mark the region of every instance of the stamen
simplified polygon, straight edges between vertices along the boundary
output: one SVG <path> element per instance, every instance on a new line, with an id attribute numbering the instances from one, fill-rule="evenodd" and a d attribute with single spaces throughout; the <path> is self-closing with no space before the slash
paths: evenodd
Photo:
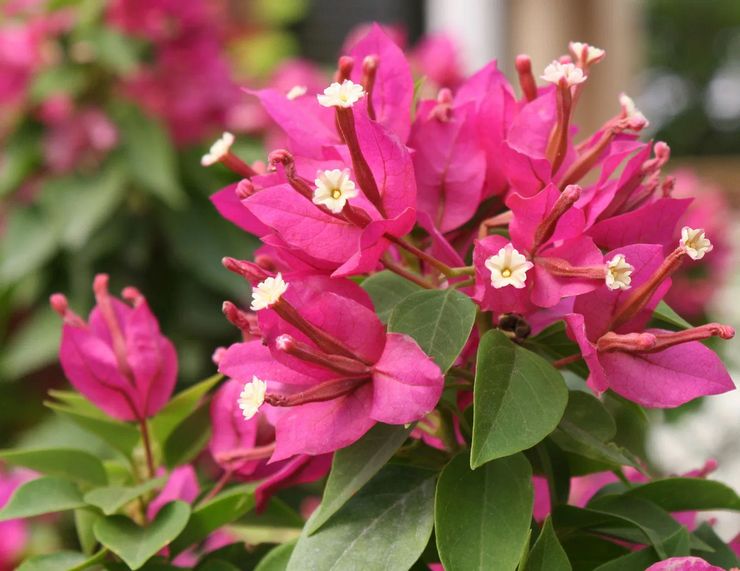
<path id="1" fill-rule="evenodd" d="M 649 350 L 656 346 L 656 336 L 647 332 L 639 333 L 618 334 L 612 331 L 609 331 L 597 340 L 597 350 L 600 352 L 612 352 L 616 351 L 627 352 L 644 352 Z"/>
<path id="2" fill-rule="evenodd" d="M 271 276 L 261 267 L 255 263 L 243 260 L 239 260 L 229 257 L 224 257 L 222 260 L 222 265 L 228 270 L 241 276 L 248 281 L 254 286 Z"/>
<path id="3" fill-rule="evenodd" d="M 339 56 L 338 62 L 337 69 L 335 73 L 334 81 L 341 84 L 342 83 L 350 78 L 352 70 L 354 66 L 354 59 L 350 56 Z"/>
<path id="4" fill-rule="evenodd" d="M 615 313 L 609 328 L 613 330 L 618 328 L 630 320 L 641 311 L 650 300 L 655 292 L 664 280 L 666 279 L 680 267 L 684 256 L 687 253 L 680 247 L 669 254 L 653 275 L 644 283 L 635 289 L 632 294 Z"/>
<path id="5" fill-rule="evenodd" d="M 515 60 L 515 67 L 518 74 L 520 87 L 523 95 L 526 100 L 530 102 L 537 98 L 537 88 L 535 79 L 532 70 L 531 59 L 529 56 L 521 54 L 517 56 Z"/>
<path id="6" fill-rule="evenodd" d="M 241 331 L 245 339 L 260 337 L 261 333 L 256 315 L 253 313 L 248 313 L 242 310 L 230 301 L 225 301 L 222 306 L 222 311 L 227 320 Z"/>
<path id="7" fill-rule="evenodd" d="M 452 114 L 453 95 L 451 90 L 447 88 L 441 88 L 437 97 L 437 103 L 431 112 L 431 115 L 440 121 L 445 122 L 450 121 Z"/>
<path id="8" fill-rule="evenodd" d="M 99 274 L 94 277 L 93 289 L 97 304 L 110 333 L 114 352 L 119 369 L 131 384 L 135 383 L 133 372 L 128 364 L 127 357 L 126 341 L 115 313 L 108 290 L 109 275 L 105 274 Z"/>
<path id="9" fill-rule="evenodd" d="M 655 333 L 656 343 L 652 351 L 659 351 L 675 345 L 693 341 L 703 340 L 712 337 L 718 337 L 724 340 L 728 340 L 733 338 L 735 334 L 735 330 L 731 326 L 718 323 L 710 323 L 705 325 L 677 332 L 659 333 Z"/>
<path id="10" fill-rule="evenodd" d="M 570 185 L 560 195 L 536 230 L 531 251 L 533 256 L 539 248 L 551 238 L 556 228 L 557 223 L 562 216 L 566 212 L 577 202 L 581 195 L 581 188 L 576 185 Z"/>
<path id="11" fill-rule="evenodd" d="M 362 82 L 363 85 L 367 94 L 367 108 L 369 117 L 373 120 L 375 120 L 376 116 L 372 100 L 372 95 L 374 87 L 379 60 L 378 56 L 374 55 L 369 55 L 364 58 L 362 66 L 363 75 Z"/>
<path id="12" fill-rule="evenodd" d="M 367 365 L 355 359 L 338 355 L 329 355 L 305 343 L 299 341 L 287 334 L 283 334 L 276 338 L 275 343 L 276 348 L 281 351 L 310 363 L 320 365 L 343 375 L 355 376 L 359 375 L 364 376 L 370 374 L 371 370 Z"/>
<path id="13" fill-rule="evenodd" d="M 69 308 L 68 301 L 65 295 L 60 293 L 55 293 L 50 296 L 50 305 L 55 312 L 62 317 L 65 323 L 71 326 L 85 328 L 87 325 L 84 320 L 70 309 Z"/>
<path id="14" fill-rule="evenodd" d="M 238 448 L 224 452 L 217 453 L 213 456 L 217 463 L 222 464 L 251 461 L 269 458 L 273 453 L 275 449 L 275 442 L 262 446 L 256 446 L 252 448 Z"/>
<path id="15" fill-rule="evenodd" d="M 211 166 L 217 163 L 221 163 L 238 175 L 245 178 L 250 178 L 258 174 L 257 172 L 245 162 L 231 152 L 231 147 L 235 140 L 234 135 L 228 132 L 224 132 L 221 138 L 214 142 L 209 151 L 202 157 L 201 162 L 202 166 L 206 167 Z"/>
<path id="16" fill-rule="evenodd" d="M 585 279 L 604 280 L 608 271 L 605 266 L 573 266 L 566 260 L 560 258 L 548 257 L 537 257 L 535 260 L 536 264 L 555 276 Z"/>
<path id="17" fill-rule="evenodd" d="M 284 407 L 297 406 L 314 402 L 323 402 L 335 399 L 349 394 L 361 386 L 369 382 L 372 379 L 368 376 L 364 377 L 343 378 L 330 380 L 311 387 L 303 391 L 289 395 L 284 395 L 272 393 L 266 393 L 264 402 L 277 407 Z"/>
<path id="18" fill-rule="evenodd" d="M 237 185 L 235 189 L 235 194 L 239 200 L 244 200 L 248 198 L 253 195 L 256 191 L 254 184 L 248 179 L 244 177 Z"/>
<path id="19" fill-rule="evenodd" d="M 370 168 L 361 150 L 357 136 L 353 112 L 350 107 L 345 108 L 337 106 L 336 111 L 337 122 L 344 140 L 350 153 L 354 172 L 358 183 L 365 195 L 375 206 L 381 214 L 385 217 L 385 213 L 379 190 Z"/>

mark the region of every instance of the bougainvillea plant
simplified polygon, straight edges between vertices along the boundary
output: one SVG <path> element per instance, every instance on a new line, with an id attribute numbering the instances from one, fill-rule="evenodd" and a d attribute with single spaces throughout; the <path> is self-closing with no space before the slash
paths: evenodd
<path id="1" fill-rule="evenodd" d="M 713 254 L 712 236 L 700 224 L 678 227 L 691 200 L 672 196 L 673 180 L 660 173 L 670 154 L 667 144 L 637 139 L 648 121 L 625 94 L 599 132 L 580 137 L 570 119 L 603 50 L 577 42 L 536 79 L 528 56 L 516 58 L 520 97 L 493 63 L 431 100 L 417 100 L 408 59 L 378 25 L 349 45 L 329 86 L 318 92 L 305 85 L 251 91 L 275 123 L 283 148 L 272 149 L 263 163 L 248 164 L 234 153 L 228 132 L 203 159 L 205 166 L 220 163 L 235 173 L 234 183 L 211 197 L 219 213 L 263 243 L 252 260 L 223 258 L 225 269 L 245 278 L 245 298 L 222 305 L 225 316 L 241 333 L 240 341 L 213 353 L 219 374 L 174 395 L 178 357 L 139 290 L 128 287 L 119 300 L 109 293 L 107 275 L 94 278 L 95 307 L 87 320 L 74 313 L 63 294 L 52 296 L 51 305 L 64 318 L 60 362 L 75 391 L 54 391 L 48 406 L 99 436 L 112 450 L 104 460 L 76 449 L 26 449 L 1 452 L 4 463 L 44 474 L 18 485 L 0 515 L 3 520 L 74 511 L 80 549 L 29 561 L 26 568 L 227 569 L 292 570 L 561 570 L 728 569 L 738 565 L 736 552 L 696 512 L 740 509 L 740 498 L 732 489 L 707 477 L 716 463 L 676 476 L 655 473 L 644 453 L 645 408 L 669 408 L 735 388 L 718 355 L 704 343 L 711 338 L 730 339 L 735 331 L 720 323 L 691 326 L 662 301 L 676 271 Z"/>

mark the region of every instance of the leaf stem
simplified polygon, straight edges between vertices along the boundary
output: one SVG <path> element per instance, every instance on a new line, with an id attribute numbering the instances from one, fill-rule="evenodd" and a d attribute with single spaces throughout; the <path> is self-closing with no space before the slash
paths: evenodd
<path id="1" fill-rule="evenodd" d="M 153 479 L 156 474 L 153 457 L 151 443 L 150 435 L 146 418 L 141 418 L 139 422 L 143 445 L 145 450 L 146 459 L 149 477 Z"/>
<path id="2" fill-rule="evenodd" d="M 385 238 L 432 266 L 447 277 L 456 277 L 475 274 L 473 266 L 466 266 L 454 268 L 446 264 L 440 260 L 404 240 L 385 233 Z"/>
<path id="3" fill-rule="evenodd" d="M 407 270 L 401 266 L 393 262 L 387 257 L 382 261 L 385 267 L 392 272 L 426 289 L 435 289 L 433 285 L 423 278 L 414 273 Z"/>

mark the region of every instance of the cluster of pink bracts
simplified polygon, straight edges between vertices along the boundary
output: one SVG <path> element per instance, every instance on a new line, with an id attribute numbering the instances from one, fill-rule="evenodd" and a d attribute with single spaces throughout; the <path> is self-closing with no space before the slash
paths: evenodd
<path id="1" fill-rule="evenodd" d="M 443 373 L 410 336 L 387 332 L 366 292 L 352 278 L 388 269 L 426 288 L 456 288 L 470 296 L 493 327 L 508 313 L 526 321 L 535 333 L 561 319 L 581 352 L 554 364 L 561 367 L 582 357 L 590 369 L 588 384 L 597 395 L 609 389 L 645 407 L 675 407 L 698 397 L 732 390 L 733 384 L 719 358 L 700 341 L 714 335 L 728 340 L 735 332 L 727 325 L 709 324 L 676 332 L 646 328 L 655 308 L 671 286 L 671 273 L 712 251 L 710 237 L 700 228 L 675 229 L 691 200 L 671 197 L 672 180 L 660 173 L 670 154 L 665 143 L 639 142 L 638 133 L 648 122 L 626 95 L 600 131 L 575 143 L 571 116 L 593 66 L 605 56 L 603 51 L 585 44 L 571 43 L 571 53 L 548 66 L 538 87 L 528 57 L 517 57 L 521 99 L 493 62 L 460 84 L 455 92 L 443 87 L 436 99 L 415 103 L 410 66 L 399 47 L 376 25 L 340 59 L 334 82 L 320 94 L 303 85 L 253 92 L 281 132 L 285 148 L 271 152 L 266 165 L 248 165 L 229 150 L 234 137 L 225 134 L 204 158 L 204 164 L 223 163 L 242 179 L 212 196 L 221 215 L 263 241 L 254 261 L 224 260 L 226 268 L 246 278 L 254 286 L 250 311 L 224 303 L 225 316 L 242 331 L 244 340 L 214 354 L 220 370 L 229 379 L 213 398 L 211 455 L 230 477 L 262 480 L 260 504 L 279 486 L 314 480 L 328 472 L 331 453 L 356 441 L 376 423 L 409 424 L 433 412 L 445 385 Z M 87 323 L 71 312 L 61 294 L 51 300 L 65 321 L 60 358 L 68 378 L 78 390 L 115 418 L 142 421 L 156 413 L 170 397 L 175 383 L 176 356 L 140 293 L 130 288 L 123 292 L 130 306 L 109 297 L 104 276 L 98 276 L 94 287 L 98 303 Z M 473 355 L 478 336 L 474 333 L 464 354 Z"/>

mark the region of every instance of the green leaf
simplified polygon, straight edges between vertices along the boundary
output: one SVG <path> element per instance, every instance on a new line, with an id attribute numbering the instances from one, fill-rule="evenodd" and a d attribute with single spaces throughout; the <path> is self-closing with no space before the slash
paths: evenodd
<path id="1" fill-rule="evenodd" d="M 75 484 L 66 479 L 50 476 L 45 476 L 24 483 L 14 491 L 7 503 L 0 512 L 0 521 L 5 521 L 11 519 L 29 517 L 44 514 L 70 510 L 85 506 L 81 493 Z"/>
<path id="2" fill-rule="evenodd" d="M 154 437 L 159 443 L 164 443 L 176 428 L 191 414 L 205 394 L 209 392 L 224 376 L 220 374 L 216 374 L 176 394 L 167 404 L 150 422 L 151 430 Z"/>
<path id="3" fill-rule="evenodd" d="M 661 300 L 654 311 L 653 316 L 655 320 L 671 326 L 671 328 L 686 329 L 690 328 L 693 326 L 664 302 L 666 301 Z"/>
<path id="4" fill-rule="evenodd" d="M 133 105 L 118 108 L 118 124 L 122 131 L 122 147 L 132 176 L 143 188 L 164 201 L 169 207 L 179 207 L 185 202 L 186 196 L 180 185 L 177 174 L 175 150 L 164 126 L 159 121 L 145 115 Z"/>
<path id="5" fill-rule="evenodd" d="M 193 512 L 187 525 L 180 535 L 171 545 L 171 550 L 174 555 L 179 553 L 191 545 L 204 539 L 214 531 L 225 525 L 234 521 L 244 515 L 254 507 L 254 493 L 255 485 L 247 484 L 228 489 L 210 500 L 198 506 Z"/>
<path id="6" fill-rule="evenodd" d="M 448 370 L 465 346 L 475 321 L 477 308 L 470 298 L 454 289 L 445 290 L 426 290 L 413 293 L 396 305 L 391 314 L 388 324 L 389 331 L 404 333 L 413 337 L 424 351 L 431 356 L 444 372 Z"/>
<path id="7" fill-rule="evenodd" d="M 700 550 L 692 551 L 692 554 L 696 554 L 708 561 L 710 563 L 726 569 L 740 566 L 740 559 L 730 547 L 722 541 L 722 540 L 708 523 L 704 522 L 694 531 L 693 535 L 700 539 L 710 546 L 715 551 L 711 552 Z"/>
<path id="8" fill-rule="evenodd" d="M 534 446 L 554 430 L 561 419 L 568 399 L 568 392 L 562 375 L 543 358 L 513 343 L 501 331 L 491 330 L 485 334 L 481 340 L 478 351 L 474 397 L 474 412 L 471 459 L 471 467 L 476 468 L 491 460 L 509 455 Z"/>
<path id="9" fill-rule="evenodd" d="M 287 567 L 292 554 L 297 542 L 293 541 L 279 545 L 271 550 L 260 562 L 254 570 L 255 571 L 285 571 Z"/>
<path id="10" fill-rule="evenodd" d="M 36 310 L 32 316 L 18 327 L 10 338 L 5 340 L 0 361 L 0 378 L 6 381 L 15 380 L 52 362 L 56 359 L 61 335 L 61 321 L 58 315 L 49 307 L 41 307 Z"/>
<path id="11" fill-rule="evenodd" d="M 76 480 L 95 485 L 107 485 L 107 476 L 103 464 L 98 458 L 87 452 L 75 449 L 53 448 L 55 449 L 32 449 L 6 450 L 0 451 L 0 459 L 11 465 L 22 466 L 43 473 L 69 479 Z"/>
<path id="12" fill-rule="evenodd" d="M 421 286 L 414 283 L 388 270 L 384 270 L 372 275 L 363 281 L 361 285 L 371 297 L 375 310 L 378 316 L 383 323 L 387 323 L 394 308 L 403 300 L 412 294 L 422 290 Z"/>
<path id="13" fill-rule="evenodd" d="M 658 562 L 660 558 L 658 557 L 653 548 L 645 548 L 638 551 L 632 552 L 607 562 L 597 567 L 594 571 L 644 571 L 654 563 Z"/>
<path id="14" fill-rule="evenodd" d="M 79 552 L 65 551 L 61 551 L 53 554 L 39 555 L 26 560 L 18 567 L 16 571 L 59 571 L 71 569 L 87 561 L 87 557 Z"/>
<path id="15" fill-rule="evenodd" d="M 58 237 L 49 224 L 45 217 L 34 210 L 27 208 L 14 210 L 9 217 L 3 237 L 0 241 L 0 286 L 14 283 L 44 265 L 53 255 L 59 247 Z"/>
<path id="16" fill-rule="evenodd" d="M 160 477 L 143 483 L 137 486 L 130 487 L 118 486 L 108 486 L 92 490 L 86 493 L 84 497 L 85 502 L 98 508 L 106 515 L 111 515 L 133 500 L 151 491 L 164 485 L 167 480 L 167 477 Z"/>
<path id="17" fill-rule="evenodd" d="M 545 521 L 538 537 L 529 555 L 525 569 L 528 571 L 571 571 L 572 567 L 569 561 L 566 553 L 561 545 L 553 528 L 551 519 L 548 517 Z"/>
<path id="18" fill-rule="evenodd" d="M 94 536 L 93 527 L 96 522 L 102 517 L 95 509 L 76 509 L 74 513 L 75 529 L 80 547 L 85 554 L 89 556 L 93 554 L 97 541 Z"/>
<path id="19" fill-rule="evenodd" d="M 138 526 L 126 516 L 116 515 L 99 520 L 94 526 L 94 533 L 99 542 L 122 559 L 133 570 L 139 569 L 151 558 L 178 536 L 186 526 L 191 512 L 189 504 L 179 501 L 174 501 L 164 506 L 157 515 L 154 521 L 144 528 Z"/>
<path id="20" fill-rule="evenodd" d="M 484 569 L 488 571 L 509 570 L 515 569 L 528 541 L 533 505 L 532 471 L 524 455 L 518 454 L 489 462 L 477 470 L 470 470 L 469 459 L 466 454 L 459 454 L 442 470 L 437 487 L 435 505 L 435 529 L 437 546 L 441 561 L 446 571 L 466 571 L 474 569 Z"/>
<path id="21" fill-rule="evenodd" d="M 740 511 L 740 498 L 734 490 L 721 482 L 699 478 L 684 478 L 679 477 L 653 481 L 630 489 L 624 496 L 648 500 L 669 512 L 703 510 L 719 510 L 724 509 Z"/>
<path id="22" fill-rule="evenodd" d="M 602 403 L 591 395 L 582 391 L 571 391 L 568 403 L 564 415 L 552 437 L 559 447 L 568 452 L 574 453 L 599 462 L 603 462 L 613 466 L 634 465 L 632 459 L 626 455 L 622 449 L 613 443 L 609 442 L 615 436 L 617 428 L 613 419 Z"/>
<path id="23" fill-rule="evenodd" d="M 608 561 L 630 553 L 628 549 L 624 547 L 606 539 L 585 533 L 572 533 L 563 537 L 561 543 L 568 556 L 569 560 L 575 571 L 589 571 Z"/>
<path id="24" fill-rule="evenodd" d="M 340 570 L 360 569 L 364 571 L 409 569 L 424 551 L 432 531 L 433 515 L 434 473 L 406 466 L 391 465 L 386 467 L 342 507 L 319 531 L 312 535 L 303 534 L 298 540 L 287 567 L 287 571 Z"/>
<path id="25" fill-rule="evenodd" d="M 558 321 L 545 329 L 535 336 L 527 339 L 524 346 L 552 361 L 580 353 L 578 345 L 567 336 L 564 321 Z M 566 368 L 584 379 L 588 377 L 589 372 L 587 366 L 583 360 L 579 360 L 566 366 Z"/>
<path id="26" fill-rule="evenodd" d="M 76 251 L 86 244 L 95 230 L 111 217 L 124 198 L 125 184 L 124 172 L 119 163 L 111 162 L 93 177 L 69 176 L 46 184 L 41 197 L 41 203 L 49 218 L 58 229 L 60 242 L 65 247 Z"/>
<path id="27" fill-rule="evenodd" d="M 98 411 L 91 413 L 86 409 L 78 409 L 62 404 L 49 401 L 43 403 L 60 416 L 73 422 L 92 434 L 98 437 L 115 449 L 130 457 L 140 438 L 138 430 L 133 426 L 113 419 Z"/>
<path id="28" fill-rule="evenodd" d="M 39 103 L 56 94 L 66 94 L 72 97 L 79 95 L 89 84 L 89 79 L 82 66 L 77 65 L 70 63 L 63 63 L 52 66 L 48 66 L 44 69 L 34 74 L 33 81 L 30 87 L 29 98 L 35 103 Z"/>
<path id="29" fill-rule="evenodd" d="M 381 469 L 406 440 L 413 427 L 394 426 L 378 423 L 364 436 L 354 444 L 335 453 L 321 504 L 306 525 L 306 533 L 310 535 L 314 533 Z"/>
<path id="30" fill-rule="evenodd" d="M 170 468 L 185 464 L 194 459 L 209 441 L 211 433 L 211 427 L 210 412 L 208 404 L 203 404 L 194 411 L 179 425 L 175 428 L 164 443 L 163 450 L 163 458 L 166 465 Z"/>

